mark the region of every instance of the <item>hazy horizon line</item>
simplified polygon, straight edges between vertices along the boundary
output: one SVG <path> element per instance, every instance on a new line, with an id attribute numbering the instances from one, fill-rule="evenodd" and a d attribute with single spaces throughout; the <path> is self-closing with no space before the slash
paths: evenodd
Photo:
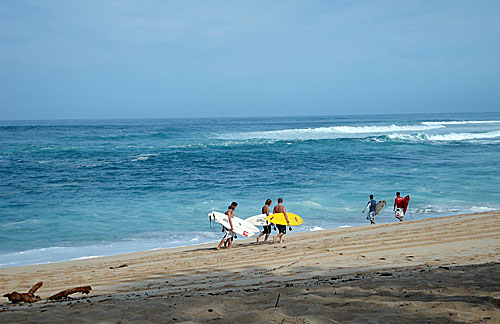
<path id="1" fill-rule="evenodd" d="M 20 122 L 43 121 L 82 121 L 115 120 L 165 120 L 169 119 L 173 120 L 188 119 L 242 119 L 253 118 L 257 119 L 268 118 L 290 118 L 311 117 L 315 117 L 358 116 L 394 116 L 394 113 L 359 113 L 343 114 L 329 114 L 307 115 L 289 115 L 285 116 L 281 115 L 269 115 L 265 116 L 261 115 L 255 116 L 215 116 L 207 117 L 209 116 L 199 117 L 121 117 L 99 118 L 52 118 L 42 119 L 38 118 L 30 119 L 0 119 L 0 122 Z M 500 113 L 500 111 L 491 111 L 473 112 L 427 112 L 417 113 L 413 112 L 409 113 L 403 112 L 399 115 L 442 115 L 465 114 L 491 114 Z"/>

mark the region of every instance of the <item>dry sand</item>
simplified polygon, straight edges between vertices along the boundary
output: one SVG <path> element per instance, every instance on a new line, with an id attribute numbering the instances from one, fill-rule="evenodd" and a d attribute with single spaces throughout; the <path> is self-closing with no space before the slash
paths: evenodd
<path id="1" fill-rule="evenodd" d="M 0 285 L 2 294 L 14 291 L 27 292 L 38 280 L 45 283 L 36 293 L 43 298 L 70 287 L 91 285 L 93 290 L 89 296 L 73 295 L 74 300 L 58 301 L 43 301 L 32 304 L 9 304 L 5 297 L 0 309 L 0 323 L 305 323 L 500 323 L 500 211 L 438 218 L 417 221 L 292 234 L 287 234 L 284 244 L 274 243 L 255 244 L 253 239 L 236 241 L 233 249 L 216 252 L 215 244 L 185 247 L 50 264 L 0 269 Z"/>

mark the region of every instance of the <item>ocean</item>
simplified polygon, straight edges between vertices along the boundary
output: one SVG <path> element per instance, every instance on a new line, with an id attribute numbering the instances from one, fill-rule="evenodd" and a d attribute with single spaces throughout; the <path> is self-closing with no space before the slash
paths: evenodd
<path id="1" fill-rule="evenodd" d="M 349 226 L 370 225 L 362 211 L 372 193 L 377 201 L 386 200 L 388 204 L 376 218 L 377 224 L 396 222 L 392 210 L 396 190 L 411 197 L 407 220 L 500 209 L 500 113 L 475 113 L 471 114 L 441 114 L 236 118 L 90 120 L 0 121 L 0 267 L 5 267 L 70 260 L 130 252 L 214 242 L 221 239 L 220 226 L 210 225 L 207 214 L 213 210 L 224 212 L 231 201 L 238 201 L 236 216 L 244 218 L 259 214 L 265 200 L 282 197 L 287 210 L 302 216 L 304 224 L 293 229 L 292 233 Z"/>

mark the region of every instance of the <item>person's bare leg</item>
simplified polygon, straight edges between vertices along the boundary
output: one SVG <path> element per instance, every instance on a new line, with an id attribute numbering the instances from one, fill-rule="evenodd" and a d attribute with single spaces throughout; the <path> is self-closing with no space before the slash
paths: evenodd
<path id="1" fill-rule="evenodd" d="M 265 235 L 265 239 L 264 242 L 267 242 L 268 239 L 270 234 L 269 233 Z"/>
<path id="2" fill-rule="evenodd" d="M 220 248 L 224 242 L 225 240 L 225 238 L 223 238 L 220 242 L 216 248 L 218 250 L 220 250 Z"/>

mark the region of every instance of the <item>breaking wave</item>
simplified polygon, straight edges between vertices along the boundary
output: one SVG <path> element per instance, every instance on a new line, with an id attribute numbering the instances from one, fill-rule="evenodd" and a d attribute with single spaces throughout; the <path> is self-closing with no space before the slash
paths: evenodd
<path id="1" fill-rule="evenodd" d="M 233 133 L 225 134 L 220 137 L 227 139 L 262 139 L 285 140 L 309 140 L 328 139 L 343 138 L 347 134 L 357 135 L 396 132 L 422 131 L 446 127 L 442 125 L 393 125 L 381 126 L 338 126 L 313 128 L 295 129 L 289 129 L 270 131 L 255 132 Z"/>
<path id="2" fill-rule="evenodd" d="M 359 126 L 361 127 L 344 126 L 330 127 L 340 133 L 356 134 L 371 133 L 399 132 L 416 131 L 428 130 L 432 129 L 436 129 L 446 127 L 441 125 L 412 125 L 400 126 L 394 124 L 387 126 Z"/>
<path id="3" fill-rule="evenodd" d="M 495 138 L 500 137 L 500 131 L 491 131 L 493 132 L 479 133 L 452 133 L 437 135 L 429 135 L 424 133 L 420 133 L 415 135 L 409 134 L 399 134 L 395 133 L 387 135 L 388 140 L 417 141 L 463 141 L 481 139 L 491 139 Z"/>
<path id="4" fill-rule="evenodd" d="M 487 124 L 500 123 L 500 120 L 488 120 L 480 121 L 476 120 L 473 120 L 469 121 L 434 121 L 422 122 L 423 125 L 433 126 L 434 125 L 457 125 L 476 124 Z"/>

